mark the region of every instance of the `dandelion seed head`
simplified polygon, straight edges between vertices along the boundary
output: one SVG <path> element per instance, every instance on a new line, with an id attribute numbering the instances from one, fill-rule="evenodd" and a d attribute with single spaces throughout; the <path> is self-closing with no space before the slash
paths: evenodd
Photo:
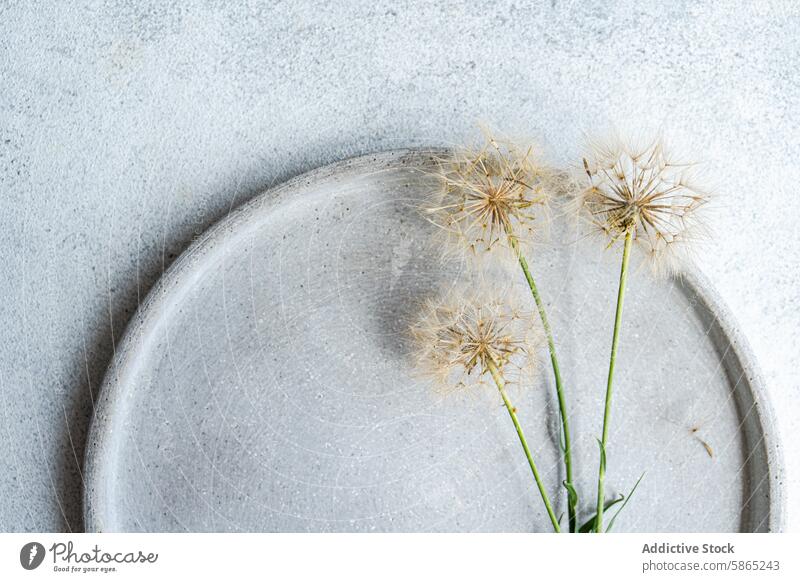
<path id="1" fill-rule="evenodd" d="M 537 233 L 545 231 L 548 220 L 549 183 L 555 174 L 536 160 L 532 147 L 521 148 L 510 142 L 500 141 L 488 135 L 482 147 L 459 149 L 449 156 L 438 159 L 436 171 L 441 185 L 422 206 L 423 213 L 432 223 L 441 228 L 451 246 L 466 252 L 468 256 L 479 256 L 494 251 L 507 256 L 514 256 L 510 250 L 509 234 L 521 245 L 528 245 Z"/>
<path id="2" fill-rule="evenodd" d="M 411 328 L 415 349 L 415 359 L 419 370 L 440 387 L 449 388 L 482 383 L 487 374 L 489 362 L 493 362 L 501 371 L 507 383 L 521 381 L 538 369 L 537 351 L 542 344 L 541 334 L 533 324 L 532 314 L 524 312 L 505 296 L 491 293 L 484 289 L 468 292 L 465 288 L 449 292 L 443 299 L 426 302 L 420 318 Z"/>
<path id="3" fill-rule="evenodd" d="M 709 194 L 694 184 L 695 165 L 676 162 L 667 151 L 663 141 L 659 138 L 639 144 L 627 143 L 620 140 L 591 144 L 589 154 L 581 160 L 585 186 L 577 194 L 573 202 L 575 210 L 579 210 L 599 232 L 605 236 L 611 245 L 631 232 L 634 242 L 643 250 L 650 265 L 657 274 L 676 273 L 690 257 L 697 243 L 706 237 L 706 228 L 699 211 L 708 203 Z"/>

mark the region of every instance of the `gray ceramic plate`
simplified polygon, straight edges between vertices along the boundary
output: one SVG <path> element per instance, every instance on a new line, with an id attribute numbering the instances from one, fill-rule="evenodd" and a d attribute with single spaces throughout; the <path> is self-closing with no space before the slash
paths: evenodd
<path id="1" fill-rule="evenodd" d="M 405 330 L 419 300 L 461 277 L 458 267 L 443 263 L 430 226 L 415 210 L 421 196 L 435 184 L 420 168 L 431 160 L 424 151 L 398 151 L 353 159 L 309 173 L 265 193 L 232 213 L 188 249 L 162 278 L 137 313 L 107 375 L 92 427 L 86 462 L 85 523 L 89 531 L 547 531 L 549 526 L 512 427 L 496 393 L 489 389 L 440 394 L 410 373 Z M 643 471 L 647 475 L 615 527 L 620 531 L 777 531 L 783 526 L 782 465 L 766 395 L 749 350 L 707 283 L 691 276 L 659 283 L 638 267 L 629 279 L 608 461 L 610 493 L 626 492 Z M 554 324 L 569 395 L 583 512 L 589 512 L 595 485 L 603 394 L 618 273 L 618 250 L 605 251 L 564 226 L 555 228 L 550 243 L 540 245 L 531 259 Z M 548 368 L 533 387 L 511 391 L 559 513 L 564 510 L 557 423 Z M 519 280 L 520 300 L 529 300 Z"/>

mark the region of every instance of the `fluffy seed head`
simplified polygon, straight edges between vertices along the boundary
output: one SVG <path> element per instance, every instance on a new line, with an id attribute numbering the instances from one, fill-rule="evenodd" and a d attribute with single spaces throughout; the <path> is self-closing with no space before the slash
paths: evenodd
<path id="1" fill-rule="evenodd" d="M 442 387 L 458 387 L 481 382 L 488 370 L 488 362 L 493 362 L 501 371 L 506 381 L 520 380 L 527 373 L 533 373 L 537 367 L 536 353 L 542 342 L 538 329 L 532 324 L 535 318 L 515 307 L 509 299 L 482 290 L 472 293 L 458 289 L 440 300 L 427 302 L 418 321 L 411 329 L 415 347 L 415 357 L 419 370 Z"/>
<path id="2" fill-rule="evenodd" d="M 461 149 L 449 156 L 438 160 L 437 171 L 441 186 L 423 205 L 422 210 L 426 217 L 443 230 L 452 244 L 474 256 L 496 249 L 510 249 L 508 235 L 512 234 L 522 244 L 530 241 L 534 233 L 534 223 L 538 216 L 542 228 L 546 222 L 547 212 L 549 170 L 537 164 L 531 147 L 522 148 L 488 137 L 482 147 Z"/>
<path id="3" fill-rule="evenodd" d="M 594 226 L 607 236 L 612 244 L 630 232 L 638 246 L 644 250 L 656 272 L 666 273 L 676 271 L 691 252 L 692 243 L 703 238 L 705 229 L 697 212 L 708 202 L 708 195 L 691 183 L 692 165 L 671 161 L 660 138 L 640 146 L 616 141 L 610 144 L 594 144 L 583 161 L 583 170 L 588 178 L 588 185 L 579 192 L 576 202 Z"/>

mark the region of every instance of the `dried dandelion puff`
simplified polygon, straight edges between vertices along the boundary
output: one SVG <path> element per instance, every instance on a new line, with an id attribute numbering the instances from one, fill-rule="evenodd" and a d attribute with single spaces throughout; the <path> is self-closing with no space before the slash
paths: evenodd
<path id="1" fill-rule="evenodd" d="M 644 253 L 656 275 L 679 272 L 682 264 L 692 257 L 692 250 L 696 243 L 706 238 L 706 230 L 698 211 L 708 203 L 708 194 L 693 184 L 693 165 L 673 161 L 667 153 L 663 141 L 658 138 L 643 145 L 628 145 L 617 139 L 609 144 L 593 144 L 589 155 L 583 159 L 583 169 L 589 180 L 589 186 L 579 191 L 574 203 L 598 230 L 610 240 L 609 246 L 630 234 L 633 241 Z"/>
<path id="2" fill-rule="evenodd" d="M 423 214 L 444 233 L 448 243 L 444 248 L 450 251 L 454 249 L 465 251 L 468 257 L 478 257 L 492 251 L 500 251 L 503 255 L 516 259 L 517 252 L 502 252 L 513 250 L 514 242 L 526 246 L 541 232 L 545 232 L 549 219 L 548 204 L 550 188 L 557 174 L 536 161 L 532 147 L 521 148 L 510 142 L 500 141 L 487 135 L 484 145 L 478 148 L 463 148 L 446 157 L 438 159 L 436 172 L 442 185 L 422 206 Z"/>
<path id="3" fill-rule="evenodd" d="M 529 378 L 538 371 L 537 352 L 542 345 L 542 338 L 531 317 L 508 301 L 482 290 L 472 295 L 458 289 L 440 300 L 430 300 L 425 305 L 421 317 L 412 328 L 415 351 L 415 359 L 418 369 L 441 388 L 454 388 L 483 383 L 495 371 L 502 375 L 505 384 Z"/>
<path id="4" fill-rule="evenodd" d="M 663 141 L 659 137 L 643 145 L 625 144 L 618 140 L 610 144 L 593 145 L 590 157 L 583 159 L 583 169 L 590 183 L 576 198 L 577 207 L 584 211 L 593 225 L 609 239 L 609 247 L 622 238 L 624 241 L 606 389 L 602 436 L 600 440 L 600 455 L 594 532 L 603 532 L 603 519 L 606 502 L 604 485 L 614 376 L 622 319 L 628 269 L 631 250 L 634 244 L 644 250 L 656 273 L 676 273 L 691 250 L 691 244 L 699 238 L 704 228 L 697 212 L 707 204 L 708 195 L 693 185 L 690 176 L 691 164 L 676 163 L 666 152 Z"/>
<path id="5" fill-rule="evenodd" d="M 536 369 L 536 354 L 542 342 L 538 333 L 531 323 L 532 318 L 522 313 L 504 298 L 482 291 L 471 294 L 461 291 L 454 291 L 442 301 L 427 303 L 419 321 L 411 328 L 417 348 L 416 359 L 420 369 L 439 383 L 446 386 L 465 386 L 472 382 L 481 384 L 486 376 L 492 377 L 514 426 L 554 531 L 559 533 L 560 527 L 517 416 L 517 410 L 510 401 L 506 391 L 508 381 L 520 377 L 521 372 Z"/>

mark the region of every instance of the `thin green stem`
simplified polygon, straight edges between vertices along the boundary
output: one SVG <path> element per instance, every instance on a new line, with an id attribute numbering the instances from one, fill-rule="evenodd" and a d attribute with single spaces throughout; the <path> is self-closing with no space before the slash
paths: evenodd
<path id="1" fill-rule="evenodd" d="M 597 510 L 595 524 L 595 532 L 600 534 L 603 530 L 604 488 L 606 465 L 606 448 L 609 430 L 613 380 L 621 324 L 629 258 L 634 233 L 630 229 L 626 232 L 620 277 L 610 360 L 607 383 L 602 437 L 600 445 L 601 451 L 598 478 Z"/>
<path id="2" fill-rule="evenodd" d="M 534 461 L 523 432 L 518 420 L 515 409 L 508 398 L 505 389 L 505 381 L 496 363 L 491 358 L 487 358 L 486 364 L 496 384 L 502 398 L 505 406 L 511 418 L 528 461 L 534 478 L 554 529 L 555 533 L 560 533 L 560 527 Z"/>
<path id="3" fill-rule="evenodd" d="M 569 531 L 573 533 L 577 532 L 577 498 L 574 494 L 571 442 L 566 403 L 558 359 L 556 353 L 554 338 L 552 332 L 543 303 L 525 257 L 522 253 L 516 238 L 511 232 L 507 232 L 510 243 L 517 257 L 537 307 L 545 332 L 554 376 L 562 426 L 563 440 L 563 453 L 565 469 L 565 482 L 569 491 L 568 500 L 568 509 Z"/>

